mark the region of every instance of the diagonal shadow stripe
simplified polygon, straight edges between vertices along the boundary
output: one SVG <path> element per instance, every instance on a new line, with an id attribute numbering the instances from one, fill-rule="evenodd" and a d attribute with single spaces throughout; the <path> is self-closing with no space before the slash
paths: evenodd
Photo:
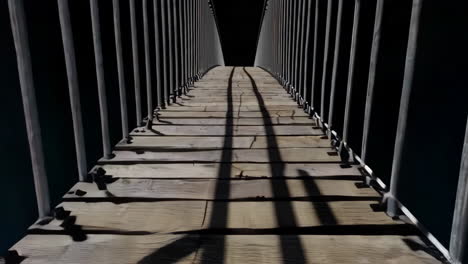
<path id="1" fill-rule="evenodd" d="M 267 109 L 263 98 L 254 79 L 244 67 L 243 69 L 250 80 L 261 111 L 264 124 L 265 131 L 268 136 L 267 143 L 269 149 L 268 154 L 269 160 L 281 161 L 282 159 L 278 148 L 278 144 L 272 124 L 271 117 Z M 295 235 L 291 235 L 287 241 L 284 237 L 280 237 L 283 259 L 283 261 L 294 259 L 295 263 L 306 263 L 306 260 L 299 236 Z M 289 194 L 287 183 L 283 176 L 284 175 L 285 167 L 284 163 L 280 162 L 276 163 L 270 163 L 271 176 L 277 180 L 275 181 L 270 181 L 272 190 L 274 195 L 285 194 Z M 295 214 L 291 203 L 274 203 L 276 218 L 279 226 L 297 226 Z"/>

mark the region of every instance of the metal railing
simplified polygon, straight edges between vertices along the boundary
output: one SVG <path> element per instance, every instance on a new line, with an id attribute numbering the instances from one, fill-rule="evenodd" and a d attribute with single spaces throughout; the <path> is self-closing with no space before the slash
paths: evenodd
<path id="1" fill-rule="evenodd" d="M 111 111 L 107 105 L 109 92 L 106 88 L 105 67 L 107 59 L 103 51 L 108 48 L 103 43 L 101 8 L 99 0 L 89 0 L 91 19 L 94 57 L 95 67 L 98 91 L 100 124 L 104 159 L 113 159 L 109 127 L 109 117 L 115 113 L 120 114 L 121 130 L 121 139 L 130 140 L 130 127 L 128 115 L 127 96 L 128 90 L 134 91 L 137 126 L 145 124 L 149 128 L 153 125 L 152 121 L 156 111 L 178 101 L 179 96 L 186 93 L 189 87 L 213 66 L 224 64 L 213 8 L 211 2 L 198 0 L 141 0 L 141 10 L 136 9 L 138 0 L 112 0 L 112 19 L 117 70 L 113 77 L 117 79 L 120 103 L 120 111 Z M 36 92 L 28 34 L 27 14 L 23 0 L 9 0 L 8 5 L 16 55 L 32 164 L 39 216 L 44 217 L 50 213 L 50 199 L 36 98 Z M 64 57 L 63 65 L 66 69 L 73 125 L 78 173 L 80 182 L 85 180 L 89 169 L 86 160 L 85 140 L 80 95 L 80 73 L 77 67 L 77 58 L 75 50 L 76 41 L 69 0 L 57 0 L 57 8 L 59 15 Z M 129 36 L 124 36 L 131 39 L 131 47 L 124 47 L 131 50 L 132 58 L 133 77 L 126 76 L 122 40 L 122 24 L 130 25 L 131 30 Z M 142 93 L 146 93 L 146 117 L 142 117 Z M 133 87 L 126 86 L 126 78 L 133 78 Z M 129 21 L 122 21 L 123 12 L 128 12 Z M 128 4 L 129 10 L 121 9 L 122 2 Z M 145 81 L 139 78 L 144 71 Z M 153 73 L 156 77 L 156 83 L 152 82 Z M 143 53 L 139 50 L 142 43 L 144 48 Z M 144 60 L 144 69 L 139 65 Z M 143 44 L 139 34 L 143 34 Z M 137 11 L 143 15 L 137 17 Z M 139 54 L 145 54 L 143 58 Z"/>
<path id="2" fill-rule="evenodd" d="M 331 145 L 340 152 L 344 168 L 350 163 L 358 163 L 366 172 L 366 183 L 381 189 L 384 194 L 382 205 L 390 216 L 395 217 L 406 214 L 445 255 L 455 263 L 467 263 L 468 233 L 465 226 L 468 221 L 467 148 L 465 128 L 468 111 L 466 105 L 467 91 L 466 65 L 463 61 L 468 57 L 461 45 L 467 45 L 468 39 L 452 29 L 463 30 L 462 13 L 457 10 L 458 4 L 443 7 L 426 0 L 400 1 L 379 0 L 375 1 L 313 0 L 267 0 L 265 4 L 265 13 L 258 44 L 255 64 L 267 70 L 278 79 L 298 105 L 313 117 L 331 140 Z M 447 207 L 440 206 L 428 214 L 420 211 L 429 195 L 408 198 L 411 191 L 430 190 L 438 191 L 440 186 L 431 177 L 438 178 L 440 182 L 453 182 L 458 178 L 458 187 L 453 184 L 448 189 L 452 191 L 438 192 L 434 195 L 445 198 Z M 444 129 L 423 126 L 428 114 L 445 119 L 451 124 Z M 450 225 L 436 221 L 442 215 L 454 219 L 450 236 Z M 431 233 L 439 226 L 444 226 L 443 232 Z M 433 146 L 424 138 L 438 142 Z M 461 43 L 458 49 L 453 47 L 453 43 Z M 463 139 L 466 145 L 461 153 Z M 417 218 L 413 215 L 414 211 L 419 212 Z M 451 69 L 446 71 L 440 64 Z M 456 188 L 457 198 L 453 199 Z M 407 209 L 403 204 L 410 204 Z"/>

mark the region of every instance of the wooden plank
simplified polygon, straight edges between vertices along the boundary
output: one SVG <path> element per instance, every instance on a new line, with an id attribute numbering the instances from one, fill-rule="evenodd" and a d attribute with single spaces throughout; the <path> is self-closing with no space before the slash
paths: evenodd
<path id="1" fill-rule="evenodd" d="M 374 212 L 369 205 L 376 202 L 362 201 L 340 201 L 322 202 L 300 201 L 231 202 L 175 201 L 162 201 L 160 202 L 140 202 L 119 204 L 107 203 L 65 202 L 59 205 L 76 217 L 76 225 L 81 227 L 84 232 L 132 233 L 149 234 L 153 233 L 166 234 L 176 232 L 196 232 L 200 230 L 225 229 L 245 229 L 249 230 L 258 229 L 310 228 L 315 227 L 344 225 L 348 226 L 379 225 L 406 225 L 401 221 L 394 221 L 383 212 Z M 55 219 L 45 225 L 39 224 L 31 226 L 30 231 L 35 232 L 48 230 L 65 231 L 61 225 L 63 221 Z M 229 212 L 225 218 L 217 215 L 221 207 Z M 285 208 L 291 208 L 291 216 L 287 214 Z M 277 219 L 282 212 L 281 220 Z"/>
<path id="2" fill-rule="evenodd" d="M 153 120 L 155 126 L 166 125 L 201 125 L 215 125 L 222 126 L 226 125 L 227 119 L 223 118 L 160 118 L 160 120 Z M 289 117 L 278 117 L 274 118 L 270 118 L 269 123 L 272 125 L 307 125 L 311 127 L 316 126 L 316 122 L 308 117 L 297 117 L 293 118 Z M 232 126 L 264 126 L 265 119 L 261 118 L 236 118 L 232 120 Z M 141 128 L 137 129 L 140 130 Z"/>
<path id="3" fill-rule="evenodd" d="M 202 164 L 198 163 L 188 164 L 166 164 L 140 164 L 126 165 L 106 164 L 102 166 L 107 172 L 107 174 L 119 178 L 163 178 L 167 179 L 190 178 L 219 178 L 220 163 L 212 163 Z M 285 163 L 282 175 L 285 177 L 295 178 L 302 177 L 326 177 L 344 180 L 357 179 L 351 176 L 363 176 L 359 170 L 357 165 L 350 168 L 344 169 L 337 164 L 312 164 L 290 163 Z M 229 176 L 233 178 L 245 177 L 250 178 L 272 177 L 271 164 L 234 163 L 230 165 L 230 172 Z"/>
<path id="4" fill-rule="evenodd" d="M 176 111 L 199 112 L 205 111 L 210 112 L 227 112 L 227 106 L 186 106 L 172 105 L 158 112 L 178 112 Z M 255 112 L 265 110 L 269 111 L 288 110 L 300 109 L 294 107 L 290 105 L 275 105 L 271 106 L 267 106 L 263 107 L 255 106 L 239 106 L 235 108 L 235 111 L 246 112 L 253 111 Z"/>
<path id="5" fill-rule="evenodd" d="M 229 102 L 197 102 L 195 101 L 193 102 L 189 101 L 191 102 L 175 103 L 175 105 L 184 106 L 225 106 L 229 104 L 227 103 Z M 293 107 L 297 107 L 297 103 L 291 100 L 270 100 L 265 102 L 262 106 L 285 105 L 290 105 Z M 228 103 L 230 104 L 234 107 L 241 106 L 259 106 L 258 102 L 250 101 L 252 102 L 236 102 Z"/>
<path id="6" fill-rule="evenodd" d="M 104 233 L 118 232 L 123 233 L 138 233 L 142 234 L 159 233 L 186 232 L 202 228 L 207 204 L 205 201 L 165 201 L 163 202 L 136 202 L 120 204 L 116 204 L 108 202 L 98 203 L 76 202 L 63 202 L 59 206 L 71 212 L 70 216 L 75 216 L 76 220 L 75 224 L 79 226 L 85 231 L 92 231 Z M 37 224 L 33 225 L 29 230 L 65 230 L 60 225 L 64 222 L 55 219 L 46 225 Z"/>
<path id="7" fill-rule="evenodd" d="M 275 235 L 239 235 L 217 236 L 183 235 L 149 235 L 145 236 L 127 235 L 88 235 L 86 241 L 80 242 L 75 242 L 67 235 L 29 235 L 12 247 L 21 255 L 27 257 L 21 264 L 41 264 L 60 263 L 65 264 L 88 263 L 110 263 L 117 264 L 140 263 L 181 263 L 186 264 L 219 263 L 298 263 L 298 257 L 302 263 L 321 263 L 325 264 L 348 263 L 381 263 L 390 264 L 397 263 L 428 264 L 441 263 L 429 254 L 432 252 L 422 240 L 415 236 L 400 236 L 396 235 L 382 236 L 361 236 L 357 235 L 343 236 L 305 235 L 296 236 L 292 235 L 281 236 Z M 408 244 L 416 245 L 423 250 L 413 250 Z M 297 244 L 301 245 L 298 250 Z"/>
<path id="8" fill-rule="evenodd" d="M 222 150 L 199 150 L 179 151 L 171 150 L 162 152 L 146 151 L 139 152 L 137 151 L 114 151 L 115 157 L 109 160 L 103 158 L 98 162 L 101 164 L 118 164 L 151 163 L 174 162 L 190 163 L 205 162 L 254 162 L 261 163 L 276 162 L 280 163 L 285 162 L 298 162 L 302 163 L 317 162 L 324 162 L 337 163 L 341 162 L 340 156 L 329 156 L 329 150 L 325 148 L 284 148 L 279 150 L 265 149 L 244 149 Z M 232 157 L 228 160 L 223 157 L 223 153 L 228 151 Z"/>
<path id="9" fill-rule="evenodd" d="M 113 183 L 107 185 L 107 191 L 100 191 L 94 183 L 79 182 L 63 197 L 73 199 L 82 199 L 99 198 L 103 199 L 128 198 L 162 199 L 214 200 L 222 200 L 229 199 L 233 200 L 248 199 L 255 199 L 259 198 L 264 199 L 299 199 L 322 196 L 336 196 L 341 197 L 345 196 L 366 198 L 375 197 L 370 200 L 380 199 L 378 193 L 372 189 L 368 188 L 357 188 L 354 181 L 316 180 L 233 180 L 196 179 L 186 180 L 133 179 L 118 179 Z M 84 196 L 78 196 L 73 193 L 79 189 L 88 193 Z M 216 194 L 217 187 L 224 190 L 230 190 L 229 193 Z"/>
<path id="10" fill-rule="evenodd" d="M 184 137 L 173 136 L 155 137 L 147 137 L 141 136 L 139 137 L 134 137 L 132 143 L 122 142 L 115 147 L 116 150 L 145 150 L 162 151 L 174 149 L 198 150 L 207 149 L 224 149 L 226 138 L 221 136 L 213 137 L 192 137 L 188 136 Z M 233 137 L 231 149 L 263 149 L 271 147 L 268 142 L 275 139 L 278 148 L 299 148 L 303 147 L 312 148 L 329 148 L 331 152 L 330 143 L 328 139 L 322 139 L 321 136 L 296 136 L 298 137 L 281 136 L 273 137 L 258 136 L 254 137 Z"/>
<path id="11" fill-rule="evenodd" d="M 154 135 L 159 136 L 225 136 L 226 132 L 226 126 L 197 126 L 153 126 L 152 130 L 143 129 L 143 128 L 136 129 L 130 134 L 133 136 L 150 136 Z M 273 126 L 272 131 L 266 130 L 264 126 L 239 126 L 232 130 L 232 136 L 302 136 L 312 136 L 323 135 L 322 129 L 316 129 L 307 125 L 286 125 L 284 126 Z"/>
<path id="12" fill-rule="evenodd" d="M 205 111 L 201 112 L 197 112 L 193 111 L 187 112 L 177 111 L 179 112 L 158 112 L 158 116 L 161 118 L 222 118 L 226 118 L 227 114 L 226 112 L 209 112 Z M 308 118 L 310 116 L 303 111 L 299 109 L 292 110 L 283 110 L 269 111 L 268 114 L 270 118 L 283 117 L 289 117 L 293 118 L 298 117 L 304 117 Z M 228 115 L 234 118 L 262 118 L 268 115 L 259 111 L 257 112 L 252 111 L 246 112 L 234 111 Z"/>
<path id="13" fill-rule="evenodd" d="M 274 202 L 212 202 L 208 203 L 207 212 L 207 219 L 212 219 L 212 221 L 206 221 L 202 229 L 216 229 L 220 228 L 239 229 L 252 229 L 307 228 L 325 226 L 350 225 L 405 225 L 400 221 L 395 221 L 390 218 L 383 212 L 376 212 L 372 211 L 370 204 L 377 202 L 361 201 L 338 201 L 322 202 L 300 201 L 276 201 Z M 229 213 L 226 218 L 220 217 L 216 219 L 216 211 L 226 207 Z"/>

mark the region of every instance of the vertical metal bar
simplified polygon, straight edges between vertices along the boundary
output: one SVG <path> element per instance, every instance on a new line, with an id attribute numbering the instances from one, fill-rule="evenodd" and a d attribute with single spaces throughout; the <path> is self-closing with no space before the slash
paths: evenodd
<path id="1" fill-rule="evenodd" d="M 298 105 L 302 105 L 303 101 L 303 93 L 304 87 L 303 82 L 305 74 L 303 71 L 304 69 L 304 60 L 306 59 L 304 56 L 305 40 L 305 32 L 306 24 L 305 26 L 306 16 L 306 7 L 307 1 L 303 0 L 302 3 L 301 27 L 301 32 L 300 53 L 299 60 L 300 58 L 299 70 L 299 74 L 298 85 L 299 83 L 298 92 L 298 97 L 297 101 Z"/>
<path id="2" fill-rule="evenodd" d="M 283 0 L 283 46 L 283 68 L 282 85 L 284 85 L 285 84 L 287 68 L 287 41 L 288 43 L 287 34 L 287 20 L 288 22 L 287 9 L 288 5 L 287 0 Z"/>
<path id="3" fill-rule="evenodd" d="M 279 40 L 279 75 L 278 77 L 282 83 L 282 81 L 284 77 L 284 59 L 283 55 L 284 45 L 284 40 L 283 36 L 284 32 L 284 2 L 283 0 L 279 0 L 279 4 L 278 2 L 279 8 L 279 36 L 278 34 Z"/>
<path id="4" fill-rule="evenodd" d="M 189 69 L 189 58 L 190 54 L 189 45 L 189 19 L 188 8 L 188 4 L 186 0 L 181 0 L 183 4 L 183 8 L 184 28 L 184 48 L 185 52 L 184 61 L 184 70 L 185 72 L 184 77 L 185 85 L 184 94 L 187 94 L 189 85 L 189 80 L 190 76 Z"/>
<path id="5" fill-rule="evenodd" d="M 315 102 L 315 89 L 317 66 L 318 60 L 317 62 L 318 41 L 318 31 L 319 11 L 319 1 L 321 0 L 315 0 L 315 14 L 314 35 L 313 55 L 312 76 L 312 82 L 311 93 L 310 98 L 311 110 L 316 111 L 316 108 L 314 104 Z"/>
<path id="6" fill-rule="evenodd" d="M 291 64 L 290 69 L 291 73 L 290 78 L 291 87 L 290 92 L 291 96 L 293 95 L 296 88 L 295 78 L 296 68 L 296 59 L 297 61 L 296 52 L 296 44 L 297 40 L 296 35 L 297 37 L 296 31 L 297 19 L 296 21 L 297 15 L 297 0 L 293 1 L 291 2 L 293 2 L 292 15 L 292 29 L 291 34 L 292 32 L 291 41 L 292 39 L 291 52 Z"/>
<path id="7" fill-rule="evenodd" d="M 31 158 L 31 162 L 34 179 L 34 183 L 36 195 L 39 218 L 44 217 L 48 215 L 50 211 L 50 198 L 47 179 L 39 120 L 33 77 L 31 58 L 25 13 L 23 4 L 23 0 L 8 0 L 9 12 L 17 59 L 18 69 L 25 119 L 26 128 L 27 132 Z"/>
<path id="8" fill-rule="evenodd" d="M 333 121 L 334 107 L 334 103 L 336 87 L 336 82 L 338 66 L 339 61 L 338 61 L 340 54 L 341 32 L 341 28 L 343 9 L 343 0 L 339 0 L 338 8 L 337 21 L 336 30 L 335 43 L 334 58 L 332 74 L 332 80 L 330 96 L 329 112 L 328 119 L 328 123 L 330 131 L 333 129 Z"/>
<path id="9" fill-rule="evenodd" d="M 355 0 L 355 5 L 353 26 L 351 46 L 349 66 L 348 74 L 347 89 L 346 101 L 345 108 L 345 112 L 343 130 L 343 142 L 347 142 L 348 138 L 349 120 L 351 104 L 352 91 L 354 78 L 354 72 L 355 68 L 354 68 L 356 52 L 357 40 L 359 29 L 360 4 L 360 0 Z"/>
<path id="10" fill-rule="evenodd" d="M 304 66 L 304 71 L 303 90 L 304 88 L 303 95 L 303 96 L 304 101 L 303 106 L 306 111 L 308 106 L 307 97 L 307 93 L 308 89 L 307 84 L 307 78 L 309 59 L 308 61 L 309 53 L 310 33 L 310 25 L 311 19 L 312 13 L 311 15 L 312 9 L 312 0 L 308 0 L 307 15 L 306 24 L 307 22 L 306 30 L 305 51 L 305 56 L 304 54 L 305 59 Z M 310 102 L 309 105 L 311 105 Z"/>
<path id="11" fill-rule="evenodd" d="M 181 83 L 181 88 L 184 94 L 186 93 L 186 89 L 185 91 L 186 85 L 185 79 L 186 75 L 186 67 L 185 69 L 186 64 L 185 61 L 186 57 L 185 36 L 185 26 L 183 18 L 184 7 L 183 0 L 178 0 L 179 6 L 179 23 L 180 27 L 179 34 L 180 42 L 181 60 L 181 75 L 180 79 Z"/>
<path id="12" fill-rule="evenodd" d="M 450 243 L 450 255 L 455 264 L 459 264 L 466 263 L 468 260 L 467 247 L 468 249 L 468 228 L 467 224 L 468 220 L 468 120 L 466 131 L 463 151 L 461 159 L 460 174 L 458 184 L 457 196 L 456 197 L 451 236 Z"/>
<path id="13" fill-rule="evenodd" d="M 370 121 L 372 113 L 373 98 L 375 82 L 376 66 L 377 68 L 379 50 L 380 46 L 380 36 L 384 6 L 384 0 L 377 0 L 376 10 L 376 14 L 374 26 L 373 42 L 372 45 L 370 63 L 366 101 L 364 120 L 363 134 L 362 143 L 361 159 L 364 163 L 366 162 L 367 146 L 369 131 Z"/>
<path id="14" fill-rule="evenodd" d="M 171 95 L 174 102 L 176 101 L 174 90 L 174 68 L 173 58 L 174 50 L 172 33 L 173 29 L 172 22 L 172 8 L 173 8 L 171 4 L 172 0 L 167 0 L 167 14 L 168 18 L 167 22 L 168 24 L 168 53 L 166 56 L 168 55 L 169 65 L 169 87 L 170 97 Z M 168 100 L 168 104 L 170 103 Z"/>
<path id="15" fill-rule="evenodd" d="M 201 30 L 200 11 L 200 1 L 195 1 L 196 5 L 196 17 L 195 15 L 196 21 L 196 72 L 197 80 L 199 80 L 200 76 L 200 36 Z"/>
<path id="16" fill-rule="evenodd" d="M 322 118 L 324 118 L 325 108 L 325 98 L 327 69 L 329 50 L 329 45 L 330 41 L 329 40 L 330 36 L 331 24 L 332 1 L 331 0 L 327 0 L 328 4 L 327 5 L 327 10 L 326 31 L 325 40 L 324 53 L 323 68 L 322 75 L 321 96 L 321 103 L 320 118 L 322 122 L 327 122 Z"/>
<path id="17" fill-rule="evenodd" d="M 157 0 L 153 0 L 153 8 L 154 20 L 155 42 L 155 47 L 156 61 L 155 65 L 157 87 L 156 89 L 157 95 L 157 99 L 156 108 L 161 109 L 164 104 L 164 100 L 162 97 L 162 92 L 161 90 L 163 89 L 162 84 L 161 68 L 160 43 L 159 16 Z"/>
<path id="18" fill-rule="evenodd" d="M 78 172 L 80 181 L 84 181 L 87 174 L 87 167 L 85 143 L 84 136 L 80 100 L 79 85 L 74 44 L 72 27 L 70 19 L 69 4 L 68 0 L 57 0 L 59 15 L 65 59 L 66 68 L 68 80 L 69 95 L 71 108 L 74 136 Z"/>
<path id="19" fill-rule="evenodd" d="M 122 130 L 122 137 L 127 140 L 129 136 L 128 122 L 127 109 L 127 102 L 125 80 L 125 76 L 123 63 L 122 44 L 121 30 L 120 17 L 120 7 L 119 0 L 113 0 L 113 12 L 114 28 L 115 42 L 117 62 L 119 87 L 120 99 L 121 120 Z"/>
<path id="20" fill-rule="evenodd" d="M 173 22 L 173 30 L 172 30 L 174 34 L 174 46 L 173 44 L 175 58 L 174 56 L 174 66 L 175 70 L 174 75 L 174 83 L 173 92 L 174 94 L 173 99 L 174 103 L 176 103 L 179 87 L 180 89 L 179 82 L 179 51 L 180 51 L 178 37 L 178 25 L 176 0 L 173 0 L 172 14 Z"/>
<path id="21" fill-rule="evenodd" d="M 288 1 L 287 14 L 288 14 L 287 37 L 287 70 L 285 87 L 288 92 L 289 92 L 289 88 L 291 83 L 291 45 L 292 40 L 291 36 L 292 28 L 292 16 L 293 18 L 291 11 L 294 1 Z"/>
<path id="22" fill-rule="evenodd" d="M 109 133 L 108 113 L 107 102 L 105 79 L 104 70 L 104 65 L 102 51 L 102 44 L 101 39 L 100 24 L 99 9 L 97 0 L 90 0 L 91 14 L 92 23 L 93 39 L 95 58 L 96 71 L 98 88 L 99 103 L 101 122 L 102 139 L 104 156 L 105 159 L 109 159 L 113 158 Z"/>
<path id="23" fill-rule="evenodd" d="M 194 18 L 193 20 L 194 17 L 193 12 L 194 14 L 194 9 L 193 0 L 188 0 L 189 2 L 189 22 L 190 30 L 189 29 L 190 36 L 189 38 L 190 40 L 190 79 L 192 85 L 194 81 Z"/>
<path id="24" fill-rule="evenodd" d="M 162 105 L 163 110 L 167 104 L 165 103 L 170 104 L 170 99 L 169 95 L 170 91 L 169 82 L 168 69 L 167 71 L 168 65 L 168 60 L 167 39 L 167 30 L 166 9 L 166 0 L 161 0 L 161 12 L 162 30 L 162 34 L 163 52 L 164 56 L 163 57 L 163 66 L 164 88 L 164 99 Z"/>
<path id="25" fill-rule="evenodd" d="M 141 91 L 140 75 L 139 58 L 138 47 L 137 28 L 136 19 L 135 0 L 129 0 L 130 12 L 131 27 L 132 49 L 133 74 L 134 78 L 135 105 L 136 107 L 136 117 L 137 127 L 142 124 Z"/>
<path id="26" fill-rule="evenodd" d="M 147 130 L 152 128 L 153 120 L 153 116 L 152 93 L 152 87 L 151 72 L 150 49 L 149 29 L 148 12 L 149 12 L 148 7 L 148 0 L 143 0 L 143 6 L 142 4 L 143 12 L 143 19 L 144 35 L 145 57 L 146 80 L 147 100 L 147 113 L 148 113 L 146 126 Z"/>
<path id="27" fill-rule="evenodd" d="M 393 162 L 390 187 L 390 192 L 386 194 L 385 198 L 387 202 L 387 213 L 391 216 L 397 215 L 398 209 L 398 204 L 396 197 L 399 185 L 401 172 L 401 166 L 403 146 L 405 145 L 406 135 L 406 130 L 408 119 L 408 110 L 410 101 L 413 79 L 417 47 L 420 17 L 423 0 L 413 0 L 413 6 L 410 24 L 410 28 L 406 58 L 405 68 L 399 114 Z"/>

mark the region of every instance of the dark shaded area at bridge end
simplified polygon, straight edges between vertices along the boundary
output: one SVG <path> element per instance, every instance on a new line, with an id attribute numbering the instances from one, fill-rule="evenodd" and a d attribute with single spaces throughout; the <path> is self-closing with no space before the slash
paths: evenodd
<path id="1" fill-rule="evenodd" d="M 253 66 L 256 52 L 256 46 L 260 28 L 263 12 L 264 0 L 238 0 L 234 1 L 218 0 L 213 0 L 223 51 L 226 66 Z"/>

